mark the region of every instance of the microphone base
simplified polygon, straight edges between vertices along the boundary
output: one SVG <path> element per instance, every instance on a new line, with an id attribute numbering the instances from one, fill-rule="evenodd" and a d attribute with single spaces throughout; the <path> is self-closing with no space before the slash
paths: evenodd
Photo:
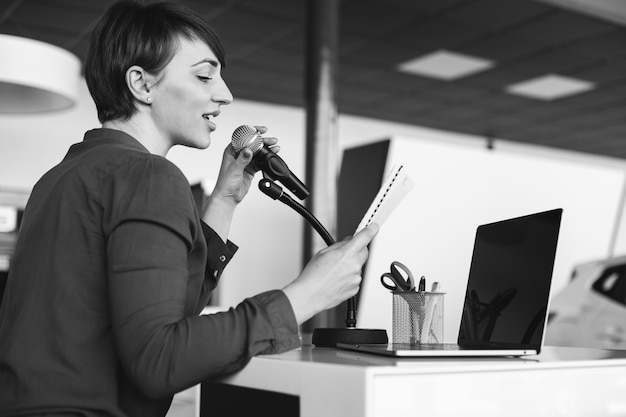
<path id="1" fill-rule="evenodd" d="M 373 343 L 384 344 L 388 343 L 388 338 L 386 330 L 382 329 L 369 329 L 347 328 L 317 328 L 313 330 L 312 343 L 317 347 L 336 347 L 337 343 L 358 344 L 369 344 Z"/>

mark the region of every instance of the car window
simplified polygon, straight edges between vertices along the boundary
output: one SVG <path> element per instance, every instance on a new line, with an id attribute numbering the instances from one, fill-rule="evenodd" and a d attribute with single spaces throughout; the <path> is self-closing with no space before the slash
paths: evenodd
<path id="1" fill-rule="evenodd" d="M 620 265 L 618 266 L 614 266 L 606 269 L 597 280 L 593 283 L 592 288 L 596 293 L 600 294 L 620 303 L 626 305 L 626 265 Z"/>

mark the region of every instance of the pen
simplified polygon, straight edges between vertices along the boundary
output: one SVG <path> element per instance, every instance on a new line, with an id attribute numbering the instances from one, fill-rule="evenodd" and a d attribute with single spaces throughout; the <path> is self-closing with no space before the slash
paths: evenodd
<path id="1" fill-rule="evenodd" d="M 430 294 L 425 311 L 425 316 L 420 337 L 420 343 L 428 343 L 431 330 L 432 323 L 434 312 L 436 305 L 436 298 L 435 294 Z M 438 282 L 434 282 L 432 285 L 431 293 L 436 293 L 440 291 L 440 286 Z M 435 343 L 439 342 L 434 334 L 435 339 Z"/>
<path id="2" fill-rule="evenodd" d="M 425 299 L 426 281 L 424 275 L 420 279 L 417 289 L 418 293 L 417 298 L 418 303 L 416 307 L 417 307 L 417 311 L 413 312 L 413 318 L 417 326 L 416 342 L 420 342 L 422 340 L 424 333 L 424 329 L 423 324 L 425 309 Z"/>

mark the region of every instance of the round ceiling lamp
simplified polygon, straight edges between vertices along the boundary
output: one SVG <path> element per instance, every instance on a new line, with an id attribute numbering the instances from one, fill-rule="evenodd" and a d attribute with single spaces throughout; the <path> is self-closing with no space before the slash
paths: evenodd
<path id="1" fill-rule="evenodd" d="M 0 34 L 0 113 L 30 113 L 56 111 L 69 108 L 77 102 L 79 88 L 79 81 L 81 77 L 81 62 L 76 56 L 62 48 L 36 40 L 15 36 Z"/>

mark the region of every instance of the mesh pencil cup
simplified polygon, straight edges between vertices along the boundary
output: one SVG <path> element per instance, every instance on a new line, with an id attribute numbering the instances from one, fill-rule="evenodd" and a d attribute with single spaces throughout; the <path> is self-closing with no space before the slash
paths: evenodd
<path id="1" fill-rule="evenodd" d="M 394 291 L 392 293 L 393 300 L 392 321 L 392 341 L 395 343 L 408 343 L 412 344 L 429 343 L 439 343 L 443 342 L 443 327 L 444 293 L 440 292 Z"/>

